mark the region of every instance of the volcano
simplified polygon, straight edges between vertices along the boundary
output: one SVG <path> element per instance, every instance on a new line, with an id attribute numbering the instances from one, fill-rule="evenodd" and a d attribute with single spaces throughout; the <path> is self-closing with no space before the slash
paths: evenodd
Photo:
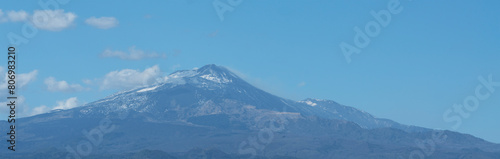
<path id="1" fill-rule="evenodd" d="M 470 135 L 449 131 L 441 131 L 420 127 L 404 125 L 388 119 L 377 118 L 364 111 L 329 100 L 309 98 L 299 101 L 295 101 L 273 95 L 253 86 L 224 67 L 211 64 L 197 69 L 176 71 L 165 77 L 162 82 L 149 86 L 123 91 L 73 109 L 52 111 L 53 112 L 17 119 L 17 150 L 14 155 L 5 149 L 0 151 L 0 158 L 135 158 L 201 158 L 359 158 L 415 158 L 419 157 L 444 159 L 451 158 L 500 158 L 500 145 L 488 142 Z M 1 121 L 1 127 L 8 127 L 7 121 Z"/>

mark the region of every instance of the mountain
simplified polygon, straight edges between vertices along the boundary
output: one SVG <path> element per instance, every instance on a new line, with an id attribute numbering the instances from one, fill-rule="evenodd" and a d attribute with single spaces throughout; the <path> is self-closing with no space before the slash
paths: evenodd
<path id="1" fill-rule="evenodd" d="M 73 158 L 133 158 L 133 156 L 170 156 L 170 158 L 189 158 L 190 154 L 208 153 L 217 157 L 201 157 L 208 158 L 281 158 L 407 158 L 413 153 L 421 154 L 428 158 L 500 158 L 500 145 L 491 143 L 470 135 L 447 131 L 438 131 L 430 129 L 400 124 L 391 120 L 377 118 L 366 112 L 328 100 L 314 99 L 309 98 L 301 101 L 295 101 L 275 96 L 253 86 L 225 68 L 217 65 L 207 65 L 198 69 L 177 71 L 165 77 L 163 82 L 149 86 L 120 92 L 83 106 L 67 110 L 60 110 L 25 118 L 17 119 L 17 129 L 18 135 L 16 156 L 22 158 L 35 158 L 36 154 L 46 154 L 56 158 L 64 157 Z M 11 155 L 5 150 L 0 150 L 0 159 Z M 7 128 L 7 123 L 2 121 L 0 127 Z"/>

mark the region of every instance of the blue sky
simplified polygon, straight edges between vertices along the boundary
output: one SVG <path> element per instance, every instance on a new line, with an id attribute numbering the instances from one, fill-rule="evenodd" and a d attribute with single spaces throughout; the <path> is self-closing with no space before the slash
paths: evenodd
<path id="1" fill-rule="evenodd" d="M 301 100 L 309 97 L 328 99 L 364 110 L 378 117 L 387 118 L 406 124 L 452 130 L 471 134 L 500 144 L 500 129 L 498 113 L 500 109 L 500 86 L 491 92 L 483 86 L 482 92 L 490 95 L 487 99 L 481 100 L 475 109 L 465 111 L 471 116 L 463 117 L 451 112 L 447 117 L 458 117 L 463 122 L 456 127 L 456 120 L 448 121 L 442 118 L 446 112 L 475 94 L 475 89 L 482 84 L 478 78 L 488 79 L 491 74 L 493 81 L 500 81 L 500 14 L 498 1 L 421 1 L 417 0 L 385 1 L 334 1 L 320 0 L 316 1 L 296 0 L 282 1 L 242 0 L 240 4 L 231 4 L 225 0 L 126 1 L 80 1 L 70 0 L 47 8 L 35 1 L 0 1 L 0 43 L 7 47 L 11 42 L 9 35 L 19 35 L 24 41 L 18 45 L 18 70 L 20 83 L 24 81 L 18 94 L 23 99 L 19 112 L 24 116 L 49 111 L 56 108 L 66 109 L 99 99 L 120 90 L 152 83 L 177 69 L 190 69 L 208 64 L 222 65 L 238 72 L 251 83 L 271 93 L 295 100 Z M 344 42 L 355 47 L 356 27 L 366 32 L 365 27 L 374 22 L 380 25 L 370 12 L 389 11 L 390 5 L 401 11 L 391 14 L 391 19 L 386 26 L 380 26 L 378 34 L 370 38 L 369 45 L 359 49 L 361 53 L 351 55 L 348 62 L 339 44 Z M 222 21 L 212 3 L 218 1 L 226 6 Z M 36 18 L 44 15 L 54 18 L 45 21 Z M 2 75 L 6 66 L 2 65 Z M 2 107 L 2 115 L 7 111 Z"/>

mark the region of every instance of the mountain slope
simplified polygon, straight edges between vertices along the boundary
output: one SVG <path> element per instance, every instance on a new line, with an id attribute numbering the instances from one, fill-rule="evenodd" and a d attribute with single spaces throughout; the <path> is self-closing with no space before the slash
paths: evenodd
<path id="1" fill-rule="evenodd" d="M 412 151 L 421 149 L 415 141 L 427 141 L 434 138 L 434 130 L 403 125 L 390 120 L 376 118 L 363 111 L 327 100 L 309 99 L 294 101 L 278 97 L 254 87 L 222 66 L 207 65 L 198 69 L 177 71 L 166 77 L 165 81 L 151 86 L 120 92 L 100 100 L 73 109 L 56 111 L 18 120 L 19 153 L 28 155 L 44 149 L 49 145 L 60 151 L 69 152 L 68 148 L 78 152 L 84 142 L 91 147 L 88 153 L 78 153 L 79 156 L 133 153 L 142 150 L 160 150 L 168 153 L 187 152 L 195 148 L 215 148 L 225 153 L 243 155 L 256 154 L 264 156 L 287 156 L 301 158 L 329 158 L 333 157 L 346 158 L 395 158 L 399 156 L 408 156 Z M 500 156 L 500 146 L 466 134 L 444 131 L 442 135 L 447 138 L 435 147 L 434 155 L 443 158 L 453 158 L 465 154 L 461 151 L 472 152 L 476 157 L 489 156 Z M 0 126 L 6 127 L 7 122 L 1 122 Z M 1 150 L 0 156 L 5 155 Z"/>
<path id="2" fill-rule="evenodd" d="M 166 82 L 146 87 L 131 90 L 118 93 L 106 98 L 86 105 L 78 110 L 82 115 L 99 116 L 115 115 L 129 111 L 134 111 L 144 113 L 155 118 L 151 120 L 185 120 L 192 116 L 198 116 L 212 114 L 222 114 L 231 112 L 230 108 L 224 108 L 219 105 L 214 105 L 214 103 L 233 101 L 243 105 L 248 105 L 253 106 L 257 109 L 261 109 L 271 111 L 284 111 L 298 113 L 305 116 L 317 116 L 329 119 L 337 119 L 350 121 L 354 122 L 364 128 L 376 128 L 391 127 L 400 129 L 411 132 L 429 130 L 421 128 L 402 125 L 387 119 L 382 119 L 376 118 L 365 112 L 352 107 L 345 106 L 329 100 L 309 99 L 301 101 L 293 101 L 275 96 L 252 86 L 225 68 L 214 65 L 207 65 L 199 69 L 178 71 L 171 74 L 167 77 Z"/>

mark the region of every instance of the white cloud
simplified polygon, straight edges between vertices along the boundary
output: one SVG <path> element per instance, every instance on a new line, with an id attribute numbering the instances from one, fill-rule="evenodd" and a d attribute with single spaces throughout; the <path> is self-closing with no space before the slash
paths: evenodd
<path id="1" fill-rule="evenodd" d="M 8 113 L 10 110 L 10 108 L 6 106 L 7 102 L 7 100 L 3 100 L 8 96 L 8 88 L 7 90 L 8 83 L 7 83 L 9 79 L 6 72 L 3 67 L 0 67 L 0 79 L 3 79 L 0 85 L 0 98 L 3 102 L 0 102 L 0 113 Z M 26 87 L 26 85 L 27 85 L 35 80 L 38 73 L 37 69 L 27 73 L 16 74 L 15 92 L 17 93 L 20 90 Z M 23 95 L 19 95 L 17 96 L 16 105 L 16 113 L 19 117 L 23 117 L 29 115 L 28 110 L 25 103 L 24 104 L 25 99 Z"/>
<path id="2" fill-rule="evenodd" d="M 10 21 L 16 22 L 20 21 L 24 21 L 28 19 L 29 15 L 28 13 L 23 10 L 19 10 L 21 11 L 11 11 L 7 12 L 7 15 Z"/>
<path id="3" fill-rule="evenodd" d="M 19 74 L 17 77 L 17 86 L 21 88 L 22 88 L 28 84 L 29 83 L 35 80 L 38 73 L 38 71 L 36 70 L 34 70 L 28 73 Z M 5 80 L 7 81 L 8 78 L 6 76 Z"/>
<path id="4" fill-rule="evenodd" d="M 17 74 L 15 79 L 16 83 L 15 82 L 16 90 L 18 90 L 24 88 L 26 85 L 35 80 L 38 73 L 38 71 L 36 70 L 34 70 L 28 73 Z M 3 80 L 1 84 L 0 85 L 0 97 L 2 97 L 6 96 L 8 92 L 7 90 L 8 84 L 7 82 L 10 80 L 7 75 L 7 72 L 5 72 L 3 67 L 0 67 L 0 79 L 3 78 Z"/>
<path id="5" fill-rule="evenodd" d="M 80 105 L 79 101 L 78 101 L 77 97 L 72 97 L 68 99 L 63 101 L 56 101 L 57 105 L 51 108 L 47 106 L 43 105 L 38 107 L 33 108 L 29 114 L 31 116 L 46 113 L 52 110 L 64 109 L 63 110 L 74 108 Z"/>
<path id="6" fill-rule="evenodd" d="M 113 71 L 105 75 L 100 87 L 102 89 L 127 89 L 150 85 L 156 83 L 161 77 L 161 72 L 159 67 L 160 66 L 156 65 L 146 69 L 142 72 L 137 70 L 128 69 L 124 69 L 119 71 Z"/>
<path id="7" fill-rule="evenodd" d="M 68 12 L 63 12 L 65 11 L 60 9 L 58 10 L 34 10 L 34 13 L 32 15 L 23 10 L 15 11 L 11 10 L 6 12 L 6 14 L 0 9 L 0 22 L 17 22 L 29 20 L 33 23 L 34 26 L 40 29 L 52 31 L 60 31 L 71 26 L 76 18 L 77 17 L 74 13 Z"/>
<path id="8" fill-rule="evenodd" d="M 4 17 L 4 14 L 2 10 L 0 8 L 0 23 L 5 22 L 9 21 L 8 20 L 7 17 Z"/>
<path id="9" fill-rule="evenodd" d="M 296 86 L 301 87 L 302 87 L 306 85 L 306 83 L 305 82 L 301 82 Z"/>
<path id="10" fill-rule="evenodd" d="M 48 90 L 54 92 L 58 91 L 61 92 L 76 92 L 85 90 L 87 89 L 78 84 L 69 84 L 65 81 L 58 81 L 53 77 L 47 77 L 44 82 L 46 85 Z"/>
<path id="11" fill-rule="evenodd" d="M 32 21 L 35 27 L 46 30 L 53 31 L 59 31 L 64 29 L 67 28 L 72 25 L 77 16 L 73 13 L 69 12 L 63 12 L 65 11 L 60 9 L 58 10 L 35 10 L 33 15 L 32 17 Z"/>
<path id="12" fill-rule="evenodd" d="M 135 46 L 133 46 L 129 48 L 129 52 L 117 51 L 113 51 L 109 49 L 106 49 L 102 54 L 101 52 L 100 56 L 106 58 L 114 57 L 126 60 L 140 60 L 146 58 L 166 58 L 166 54 L 159 54 L 155 52 L 149 53 L 145 53 L 145 51 L 141 50 L 135 48 Z"/>
<path id="13" fill-rule="evenodd" d="M 100 29 L 107 29 L 115 27 L 119 24 L 119 21 L 114 17 L 102 17 L 98 18 L 94 17 L 91 17 L 85 20 L 85 22 L 89 25 L 96 27 Z"/>
<path id="14" fill-rule="evenodd" d="M 51 109 L 48 107 L 44 105 L 37 107 L 33 108 L 33 109 L 29 115 L 31 116 L 45 113 L 50 111 Z"/>
<path id="15" fill-rule="evenodd" d="M 70 98 L 65 101 L 57 101 L 57 103 L 58 105 L 53 108 L 53 110 L 60 109 L 69 109 L 74 108 L 78 106 L 78 102 L 77 97 L 72 97 Z"/>
<path id="16" fill-rule="evenodd" d="M 92 80 L 88 79 L 84 79 L 82 80 L 85 84 L 89 85 L 93 84 Z"/>

